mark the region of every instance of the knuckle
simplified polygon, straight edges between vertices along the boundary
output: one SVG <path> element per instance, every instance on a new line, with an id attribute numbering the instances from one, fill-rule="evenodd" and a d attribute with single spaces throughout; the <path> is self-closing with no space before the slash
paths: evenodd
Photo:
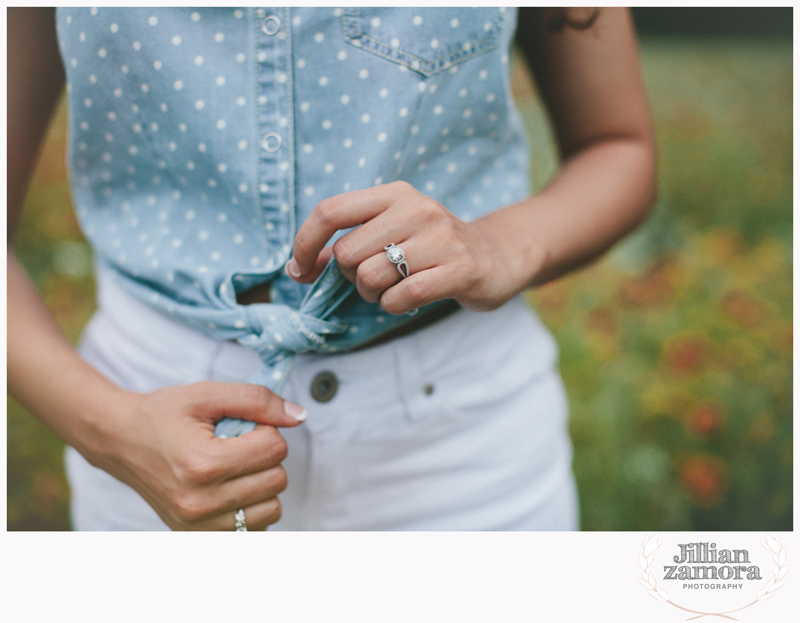
<path id="1" fill-rule="evenodd" d="M 294 241 L 293 246 L 293 256 L 298 259 L 305 259 L 311 251 L 305 232 L 299 232 Z"/>
<path id="2" fill-rule="evenodd" d="M 381 297 L 380 304 L 383 309 L 390 314 L 394 315 L 398 315 L 405 311 L 401 301 L 398 297 L 390 296 L 389 294 L 385 294 Z"/>
<path id="3" fill-rule="evenodd" d="M 419 216 L 429 222 L 437 221 L 444 216 L 442 211 L 443 207 L 436 201 L 430 198 L 425 201 L 419 202 L 417 208 L 419 212 Z"/>
<path id="4" fill-rule="evenodd" d="M 200 381 L 186 387 L 189 391 L 185 395 L 187 398 L 187 404 L 192 410 L 200 409 L 214 398 L 215 394 L 218 390 L 218 386 L 213 381 Z"/>
<path id="5" fill-rule="evenodd" d="M 281 466 L 277 466 L 274 477 L 274 487 L 277 493 L 285 491 L 288 485 L 288 478 L 285 469 Z"/>
<path id="6" fill-rule="evenodd" d="M 188 460 L 183 470 L 183 480 L 187 483 L 193 485 L 204 485 L 215 481 L 221 476 L 219 466 L 211 457 L 205 456 L 196 456 Z"/>
<path id="7" fill-rule="evenodd" d="M 337 201 L 333 198 L 326 198 L 318 203 L 314 210 L 317 214 L 318 219 L 322 225 L 329 226 L 334 223 L 337 210 Z"/>
<path id="8" fill-rule="evenodd" d="M 267 452 L 270 457 L 278 463 L 282 462 L 288 455 L 288 445 L 284 437 L 276 429 L 272 429 L 267 442 Z"/>
<path id="9" fill-rule="evenodd" d="M 277 523 L 280 519 L 282 515 L 282 506 L 280 500 L 277 498 L 273 498 L 268 506 L 266 519 L 268 524 L 272 524 Z"/>
<path id="10" fill-rule="evenodd" d="M 181 521 L 189 523 L 197 521 L 201 519 L 207 515 L 209 511 L 205 502 L 197 495 L 190 493 L 184 493 L 175 500 L 176 513 Z"/>
<path id="11" fill-rule="evenodd" d="M 274 400 L 274 394 L 267 388 L 263 386 L 254 384 L 243 384 L 242 391 L 244 400 L 255 407 L 263 410 L 267 410 L 271 407 Z"/>
<path id="12" fill-rule="evenodd" d="M 379 270 L 378 268 L 367 263 L 362 263 L 357 270 L 357 277 L 367 290 L 376 290 L 380 288 L 383 283 L 383 271 Z"/>
<path id="13" fill-rule="evenodd" d="M 405 193 L 417 190 L 409 183 L 403 180 L 397 180 L 392 182 L 388 185 L 392 190 L 394 192 L 401 193 Z"/>
<path id="14" fill-rule="evenodd" d="M 418 280 L 411 280 L 406 286 L 406 291 L 405 298 L 414 308 L 425 302 L 427 302 L 430 295 L 430 288 L 425 282 Z"/>
<path id="15" fill-rule="evenodd" d="M 355 249 L 352 244 L 348 241 L 347 237 L 343 237 L 336 241 L 333 246 L 333 253 L 338 264 L 345 267 L 352 267 L 355 261 Z"/>
<path id="16" fill-rule="evenodd" d="M 430 220 L 431 214 L 427 206 L 428 202 L 422 201 L 415 202 L 407 207 L 408 215 L 409 219 L 418 222 L 420 221 L 426 223 Z"/>

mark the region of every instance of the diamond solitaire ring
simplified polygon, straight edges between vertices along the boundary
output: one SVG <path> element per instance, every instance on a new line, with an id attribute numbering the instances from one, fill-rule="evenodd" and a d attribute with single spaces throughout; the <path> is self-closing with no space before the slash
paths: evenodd
<path id="1" fill-rule="evenodd" d="M 403 278 L 407 278 L 409 275 L 409 268 L 407 263 L 405 260 L 405 255 L 404 251 L 393 243 L 390 243 L 389 245 L 383 248 L 386 250 L 388 259 L 397 266 L 397 268 Z M 407 315 L 413 316 L 418 312 L 418 308 L 407 311 Z"/>
<path id="2" fill-rule="evenodd" d="M 235 514 L 235 527 L 236 531 L 241 531 L 246 532 L 247 530 L 244 512 L 243 509 L 239 509 Z"/>
<path id="3" fill-rule="evenodd" d="M 405 255 L 404 251 L 393 243 L 383 248 L 387 251 L 387 256 L 390 261 L 395 264 L 402 277 L 405 278 L 409 276 L 409 268 L 407 263 L 405 260 Z"/>

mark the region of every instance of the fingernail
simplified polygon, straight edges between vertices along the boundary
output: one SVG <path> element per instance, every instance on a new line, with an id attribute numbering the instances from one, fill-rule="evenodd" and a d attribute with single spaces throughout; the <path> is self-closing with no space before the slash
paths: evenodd
<path id="1" fill-rule="evenodd" d="M 287 262 L 286 267 L 290 275 L 297 278 L 302 276 L 302 273 L 298 264 L 294 258 L 292 258 Z"/>
<path id="2" fill-rule="evenodd" d="M 304 421 L 308 415 L 308 411 L 299 405 L 293 403 L 288 401 L 284 401 L 284 409 L 286 414 L 291 417 L 300 422 Z"/>

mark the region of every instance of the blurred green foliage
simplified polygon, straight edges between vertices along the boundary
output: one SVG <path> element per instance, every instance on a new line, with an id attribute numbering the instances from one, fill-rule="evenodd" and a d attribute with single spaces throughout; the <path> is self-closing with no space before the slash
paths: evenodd
<path id="1" fill-rule="evenodd" d="M 529 298 L 561 345 L 561 368 L 570 398 L 571 426 L 584 530 L 791 530 L 792 524 L 792 41 L 747 39 L 715 40 L 649 39 L 642 42 L 643 66 L 658 139 L 660 200 L 649 222 L 589 268 L 530 293 Z M 64 167 L 65 109 L 60 107 L 33 181 L 16 238 L 18 253 L 67 335 L 76 341 L 94 306 L 89 252 L 72 213 Z M 9 396 L 8 401 L 8 530 L 68 530 L 68 489 L 63 474 L 60 441 Z M 513 89 L 531 139 L 533 188 L 540 189 L 555 169 L 555 153 L 543 110 L 520 62 L 515 63 Z"/>
<path id="2" fill-rule="evenodd" d="M 561 345 L 561 366 L 571 403 L 571 424 L 584 530 L 792 530 L 792 42 L 749 40 L 647 39 L 642 46 L 644 73 L 655 124 L 659 156 L 659 203 L 648 222 L 593 266 L 532 292 L 529 297 Z M 533 181 L 539 189 L 556 166 L 540 103 L 527 90 L 519 87 L 521 107 L 535 145 L 549 144 L 548 150 L 534 150 Z"/>

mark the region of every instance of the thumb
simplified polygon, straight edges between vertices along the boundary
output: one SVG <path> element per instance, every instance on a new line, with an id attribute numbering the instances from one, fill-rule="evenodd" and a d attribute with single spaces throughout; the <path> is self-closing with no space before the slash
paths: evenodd
<path id="1" fill-rule="evenodd" d="M 189 386 L 193 392 L 192 409 L 196 416 L 215 423 L 225 417 L 232 417 L 256 422 L 265 425 L 287 427 L 296 426 L 305 420 L 308 414 L 307 410 L 300 406 L 285 400 L 267 388 L 256 384 L 203 381 Z"/>

